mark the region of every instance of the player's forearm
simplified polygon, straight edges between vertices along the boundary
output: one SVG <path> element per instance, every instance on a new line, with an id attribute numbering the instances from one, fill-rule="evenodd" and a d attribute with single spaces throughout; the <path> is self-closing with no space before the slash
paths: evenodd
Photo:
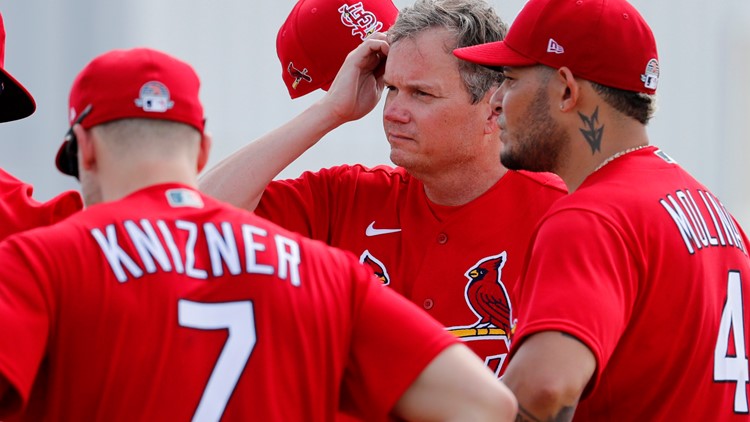
<path id="1" fill-rule="evenodd" d="M 511 421 L 516 413 L 516 402 L 511 392 L 483 363 L 479 358 L 464 345 L 459 343 L 446 349 L 431 362 L 398 401 L 391 413 L 405 420 L 430 421 L 438 420 L 445 421 Z"/>
<path id="2" fill-rule="evenodd" d="M 255 209 L 266 186 L 287 166 L 320 140 L 324 135 L 345 122 L 325 106 L 316 103 L 282 126 L 264 135 L 237 151 L 203 174 L 199 181 L 199 186 L 202 191 L 221 200 L 249 210 Z"/>
<path id="3" fill-rule="evenodd" d="M 585 388 L 594 374 L 596 363 L 594 356 L 585 344 L 569 334 L 553 331 L 548 331 L 535 334 L 525 339 L 510 361 L 509 365 L 503 377 L 505 384 L 512 390 L 518 401 L 519 411 L 516 421 L 568 421 L 572 419 L 579 400 Z"/>
<path id="4" fill-rule="evenodd" d="M 504 377 L 504 380 L 511 389 L 518 400 L 518 414 L 515 420 L 519 422 L 532 422 L 547 421 L 564 422 L 572 420 L 578 401 L 578 392 L 570 392 L 563 384 L 552 382 L 545 384 L 539 382 L 529 383 L 524 380 Z"/>

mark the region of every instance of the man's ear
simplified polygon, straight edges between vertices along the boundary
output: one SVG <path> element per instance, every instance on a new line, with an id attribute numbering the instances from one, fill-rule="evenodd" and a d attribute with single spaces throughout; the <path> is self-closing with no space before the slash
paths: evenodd
<path id="1" fill-rule="evenodd" d="M 212 138 L 210 134 L 204 132 L 201 138 L 200 142 L 198 158 L 197 165 L 197 172 L 200 173 L 204 168 L 208 162 L 210 150 L 212 145 Z"/>
<path id="2" fill-rule="evenodd" d="M 493 85 L 488 91 L 485 95 L 481 101 L 481 105 L 486 106 L 486 118 L 484 122 L 484 134 L 491 134 L 497 132 L 499 129 L 497 123 L 498 114 L 494 112 L 491 102 L 492 97 L 499 88 L 499 85 Z"/>
<path id="3" fill-rule="evenodd" d="M 73 126 L 73 131 L 76 137 L 78 146 L 78 157 L 79 169 L 93 170 L 96 166 L 96 149 L 91 132 L 83 128 L 79 123 Z"/>
<path id="4" fill-rule="evenodd" d="M 559 84 L 558 97 L 560 104 L 560 111 L 568 111 L 574 109 L 579 100 L 580 90 L 580 85 L 569 68 L 563 66 L 557 70 L 555 75 Z"/>

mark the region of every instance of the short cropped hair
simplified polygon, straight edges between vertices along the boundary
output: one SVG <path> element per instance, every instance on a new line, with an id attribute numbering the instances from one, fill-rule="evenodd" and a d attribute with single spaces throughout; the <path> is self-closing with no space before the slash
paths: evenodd
<path id="1" fill-rule="evenodd" d="M 484 0 L 417 0 L 412 6 L 403 8 L 399 13 L 397 20 L 388 31 L 388 37 L 390 44 L 401 40 L 414 37 L 426 30 L 434 28 L 445 28 L 455 34 L 455 44 L 446 46 L 450 55 L 453 49 L 491 42 L 500 41 L 506 36 L 507 26 L 499 17 L 491 6 Z M 495 70 L 459 59 L 459 72 L 465 86 L 471 97 L 473 105 L 478 103 L 492 87 L 502 82 L 502 74 Z"/>
<path id="2" fill-rule="evenodd" d="M 608 104 L 620 112 L 635 119 L 645 125 L 652 118 L 656 111 L 656 95 L 618 89 L 591 82 L 593 88 L 604 100 Z"/>
<path id="3" fill-rule="evenodd" d="M 129 150 L 137 151 L 147 148 L 154 153 L 162 153 L 168 155 L 185 145 L 193 144 L 197 145 L 201 138 L 200 132 L 192 126 L 180 122 L 157 119 L 135 118 L 124 118 L 97 125 L 92 128 L 116 150 L 124 154 Z"/>

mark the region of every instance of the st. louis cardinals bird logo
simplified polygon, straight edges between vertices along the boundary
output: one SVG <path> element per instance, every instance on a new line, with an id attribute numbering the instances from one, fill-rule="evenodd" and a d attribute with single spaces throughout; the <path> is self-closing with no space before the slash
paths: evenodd
<path id="1" fill-rule="evenodd" d="M 370 250 L 365 250 L 360 257 L 360 263 L 367 265 L 373 270 L 373 272 L 381 281 L 386 286 L 390 284 L 390 277 L 388 274 L 387 270 L 381 261 L 374 257 L 369 251 Z"/>
<path id="2" fill-rule="evenodd" d="M 300 81 L 304 80 L 309 83 L 312 82 L 312 77 L 306 72 L 309 72 L 307 68 L 300 70 L 295 67 L 292 62 L 289 62 L 287 70 L 291 76 L 295 79 L 292 85 L 292 89 L 296 89 Z"/>
<path id="3" fill-rule="evenodd" d="M 464 274 L 470 280 L 465 291 L 466 299 L 473 312 L 480 318 L 474 326 L 478 328 L 486 328 L 492 326 L 500 328 L 505 332 L 506 336 L 510 337 L 512 316 L 510 299 L 506 289 L 501 279 L 502 269 L 507 260 L 507 252 L 504 251 L 498 255 L 488 257 L 483 259 Z"/>

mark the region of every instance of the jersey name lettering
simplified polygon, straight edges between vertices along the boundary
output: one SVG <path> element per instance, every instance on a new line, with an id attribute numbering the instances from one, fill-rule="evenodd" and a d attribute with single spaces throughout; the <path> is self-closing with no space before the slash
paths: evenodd
<path id="1" fill-rule="evenodd" d="M 733 246 L 747 254 L 741 235 L 734 221 L 729 213 L 717 198 L 707 191 L 697 190 L 700 201 L 696 201 L 691 191 L 687 190 L 678 190 L 673 194 L 667 194 L 665 198 L 660 199 L 660 203 L 674 221 L 689 253 L 693 254 L 698 250 L 709 247 L 722 246 Z"/>
<path id="2" fill-rule="evenodd" d="M 129 281 L 129 277 L 136 278 L 159 271 L 180 273 L 195 279 L 205 279 L 224 276 L 225 269 L 231 276 L 243 273 L 253 274 L 274 275 L 296 286 L 300 286 L 299 266 L 301 261 L 299 245 L 296 241 L 277 234 L 270 240 L 265 229 L 246 224 L 241 224 L 238 231 L 230 222 L 215 223 L 209 222 L 199 225 L 191 221 L 176 220 L 171 228 L 164 220 L 151 221 L 144 219 L 139 222 L 124 220 L 120 229 L 114 224 L 107 225 L 104 229 L 94 228 L 90 232 L 101 249 L 118 281 L 122 283 Z M 210 268 L 198 268 L 196 262 L 196 247 L 206 248 Z M 258 259 L 266 255 L 269 245 L 276 250 L 277 259 L 274 265 L 261 263 Z M 135 249 L 132 257 L 128 252 L 129 246 L 123 247 L 124 241 L 118 238 L 118 233 L 125 234 Z M 236 234 L 241 237 L 243 250 L 239 249 Z M 180 243 L 174 239 L 184 239 Z"/>

